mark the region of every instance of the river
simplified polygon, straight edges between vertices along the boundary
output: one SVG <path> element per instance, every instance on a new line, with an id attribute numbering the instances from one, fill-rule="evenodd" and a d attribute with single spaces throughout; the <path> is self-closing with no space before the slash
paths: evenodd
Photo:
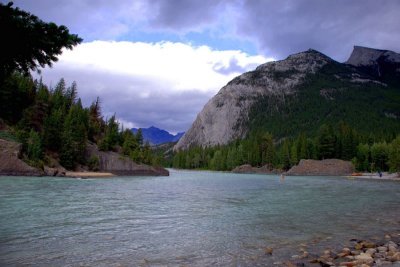
<path id="1" fill-rule="evenodd" d="M 400 182 L 369 180 L 351 180 L 340 177 L 287 177 L 283 182 L 275 175 L 251 175 L 211 172 L 181 171 L 171 170 L 170 177 L 123 177 L 103 179 L 81 179 L 38 177 L 0 177 L 0 266 L 221 266 L 270 266 L 286 259 L 297 253 L 300 246 L 306 246 L 312 251 L 344 245 L 352 238 L 369 238 L 400 230 Z M 265 253 L 266 246 L 274 249 L 272 256 Z"/>

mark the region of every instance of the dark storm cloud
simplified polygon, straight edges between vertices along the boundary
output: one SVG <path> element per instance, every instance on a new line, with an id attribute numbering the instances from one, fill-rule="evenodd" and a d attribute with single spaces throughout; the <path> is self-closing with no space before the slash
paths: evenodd
<path id="1" fill-rule="evenodd" d="M 66 25 L 69 29 L 71 33 L 77 34 L 84 38 L 84 42 L 97 39 L 112 39 L 128 32 L 130 23 L 129 12 L 133 9 L 131 1 L 119 1 L 117 2 L 105 0 L 53 0 L 38 0 L 32 1 L 18 0 L 14 0 L 14 5 L 22 9 L 30 12 L 46 22 L 54 22 L 61 25 Z"/>
<path id="2" fill-rule="evenodd" d="M 156 0 L 152 2 L 153 11 L 155 15 L 151 21 L 150 19 L 150 23 L 154 27 L 165 29 L 168 28 L 175 31 L 184 30 L 192 30 L 207 25 L 211 25 L 218 19 L 221 10 L 225 9 L 228 1 L 224 0 L 204 0 L 200 1 L 196 0 L 175 0 L 171 1 L 161 0 Z"/>
<path id="3" fill-rule="evenodd" d="M 314 48 L 340 61 L 347 59 L 354 44 L 398 51 L 400 44 L 399 28 L 400 22 L 400 0 L 338 0 L 332 1 L 310 0 L 238 0 L 234 1 L 220 0 L 164 0 L 144 1 L 136 0 L 114 1 L 99 0 L 95 1 L 87 0 L 44 0 L 30 1 L 16 0 L 15 4 L 32 12 L 42 18 L 66 25 L 74 32 L 80 34 L 87 40 L 117 38 L 136 31 L 172 32 L 183 35 L 193 31 L 201 32 L 206 31 L 221 33 L 240 40 L 245 39 L 250 39 L 258 46 L 259 52 L 268 57 L 284 58 L 290 54 Z"/>
<path id="4" fill-rule="evenodd" d="M 282 1 L 248 0 L 243 7 L 240 17 L 236 22 L 238 35 L 250 37 L 257 42 L 261 51 L 266 54 L 279 58 L 284 58 L 288 55 L 311 48 L 317 49 L 338 60 L 344 61 L 348 57 L 353 45 L 360 45 L 387 49 L 398 50 L 400 43 L 400 15 L 400 1 L 392 0 L 377 1 L 373 0 L 355 0 L 351 1 L 343 0 L 328 1 L 312 0 Z"/>
<path id="5" fill-rule="evenodd" d="M 354 45 L 358 45 L 398 51 L 400 44 L 400 31 L 398 25 L 400 25 L 400 1 L 394 0 L 354 0 L 350 1 L 346 0 L 325 1 L 317 0 L 282 0 L 278 1 L 270 0 L 216 1 L 161 1 L 158 6 L 157 15 L 150 23 L 152 27 L 174 29 L 178 31 L 183 31 L 202 27 L 223 27 L 227 30 L 234 30 L 228 34 L 235 35 L 237 39 L 248 38 L 254 41 L 263 55 L 282 59 L 291 54 L 312 48 L 320 51 L 340 61 L 346 60 L 350 54 Z M 229 26 L 217 24 L 222 21 L 218 20 L 225 15 L 227 10 L 237 12 L 230 12 Z"/>

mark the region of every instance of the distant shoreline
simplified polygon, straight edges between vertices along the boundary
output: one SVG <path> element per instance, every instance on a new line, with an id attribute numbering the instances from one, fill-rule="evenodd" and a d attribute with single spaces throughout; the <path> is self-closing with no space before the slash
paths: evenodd
<path id="1" fill-rule="evenodd" d="M 106 172 L 77 172 L 67 171 L 65 175 L 65 177 L 74 178 L 104 178 L 115 177 L 116 175 L 112 173 Z"/>
<path id="2" fill-rule="evenodd" d="M 400 181 L 400 177 L 398 173 L 393 173 L 383 172 L 381 178 L 378 173 L 360 173 L 360 175 L 355 175 L 345 176 L 346 178 L 351 179 L 364 179 L 383 180 L 389 180 Z"/>

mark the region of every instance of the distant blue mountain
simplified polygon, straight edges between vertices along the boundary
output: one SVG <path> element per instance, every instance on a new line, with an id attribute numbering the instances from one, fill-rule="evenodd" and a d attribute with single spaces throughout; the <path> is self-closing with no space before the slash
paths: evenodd
<path id="1" fill-rule="evenodd" d="M 178 133 L 176 135 L 172 135 L 172 134 L 166 131 L 153 126 L 152 126 L 148 128 L 141 128 L 144 141 L 147 142 L 147 141 L 152 145 L 156 145 L 171 142 L 175 142 L 179 140 L 184 134 L 184 132 Z M 131 128 L 132 132 L 136 134 L 138 130 L 138 128 Z"/>

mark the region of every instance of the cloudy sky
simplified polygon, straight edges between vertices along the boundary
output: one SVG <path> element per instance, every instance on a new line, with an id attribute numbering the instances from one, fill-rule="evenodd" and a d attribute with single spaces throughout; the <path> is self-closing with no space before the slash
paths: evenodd
<path id="1" fill-rule="evenodd" d="M 51 69 L 47 68 L 42 71 L 43 80 L 53 87 L 61 77 L 65 78 L 68 84 L 77 81 L 79 94 L 85 104 L 89 105 L 98 95 L 101 99 L 104 116 L 115 114 L 126 127 L 148 127 L 153 125 L 175 133 L 188 129 L 198 113 L 210 98 L 232 78 L 267 61 L 283 59 L 290 54 L 314 48 L 339 61 L 346 61 L 355 45 L 400 51 L 400 1 L 396 0 L 253 0 L 59 0 L 14 0 L 14 5 L 32 13 L 45 21 L 65 25 L 85 41 L 71 51 L 65 51 Z M 9 1 L 0 0 L 3 4 Z"/>

